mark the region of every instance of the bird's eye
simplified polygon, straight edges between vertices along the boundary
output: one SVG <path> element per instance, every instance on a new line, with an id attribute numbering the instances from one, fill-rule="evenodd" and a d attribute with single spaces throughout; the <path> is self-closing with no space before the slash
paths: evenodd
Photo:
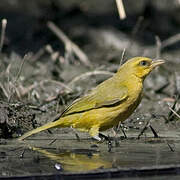
<path id="1" fill-rule="evenodd" d="M 140 62 L 140 65 L 143 66 L 148 66 L 149 64 L 149 62 L 144 60 Z"/>

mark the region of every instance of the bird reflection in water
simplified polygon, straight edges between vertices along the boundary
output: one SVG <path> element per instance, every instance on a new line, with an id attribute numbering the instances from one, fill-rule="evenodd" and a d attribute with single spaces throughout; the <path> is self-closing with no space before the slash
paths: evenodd
<path id="1" fill-rule="evenodd" d="M 52 160 L 56 162 L 55 164 L 55 168 L 58 170 L 61 170 L 75 172 L 81 172 L 94 170 L 101 169 L 112 168 L 112 162 L 107 160 L 104 160 L 102 155 L 96 151 L 94 151 L 87 149 L 82 149 L 71 151 L 66 150 L 66 151 L 58 153 L 52 152 L 49 151 L 44 149 L 35 147 L 31 147 L 32 150 L 40 153 Z"/>

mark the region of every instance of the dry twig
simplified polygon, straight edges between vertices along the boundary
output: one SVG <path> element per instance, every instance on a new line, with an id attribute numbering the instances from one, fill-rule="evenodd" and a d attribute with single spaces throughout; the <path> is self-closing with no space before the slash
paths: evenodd
<path id="1" fill-rule="evenodd" d="M 147 129 L 149 127 L 151 130 L 154 136 L 154 138 L 158 138 L 159 137 L 155 130 L 154 129 L 151 125 L 150 123 L 151 119 L 149 119 L 146 123 L 144 127 L 141 131 L 138 136 L 138 139 L 140 139 L 140 138 L 144 133 Z"/>
<path id="2" fill-rule="evenodd" d="M 23 87 L 22 85 L 18 85 L 20 86 L 16 88 L 18 89 L 20 93 L 20 97 L 19 98 L 23 97 L 24 96 L 30 92 L 32 90 L 39 84 L 35 83 L 34 84 L 27 86 L 29 87 Z"/>
<path id="3" fill-rule="evenodd" d="M 176 43 L 179 41 L 180 41 L 180 33 L 179 33 L 175 35 L 170 37 L 170 38 L 167 39 L 162 42 L 161 49 L 164 49 L 166 47 Z"/>
<path id="4" fill-rule="evenodd" d="M 41 48 L 31 57 L 31 61 L 35 62 L 37 60 L 43 55 L 45 51 L 44 47 L 42 48 Z"/>
<path id="5" fill-rule="evenodd" d="M 180 115 L 169 106 L 169 110 L 172 111 L 180 120 Z"/>
<path id="6" fill-rule="evenodd" d="M 45 46 L 45 50 L 50 54 L 50 58 L 54 61 L 56 61 L 56 58 L 57 60 L 60 56 L 60 53 L 56 51 L 55 52 L 50 44 L 48 44 Z"/>
<path id="7" fill-rule="evenodd" d="M 1 88 L 3 92 L 7 99 L 9 96 L 9 94 L 6 89 L 3 85 L 4 84 L 0 83 L 0 88 Z"/>
<path id="8" fill-rule="evenodd" d="M 156 42 L 156 47 L 157 45 L 156 52 L 156 59 L 160 58 L 161 52 L 161 45 L 162 47 L 161 41 L 159 37 L 160 36 L 155 36 Z"/>
<path id="9" fill-rule="evenodd" d="M 48 22 L 48 24 L 47 25 L 50 30 L 64 43 L 67 50 L 70 51 L 72 50 L 76 55 L 82 63 L 88 67 L 92 67 L 92 65 L 87 56 L 79 47 L 78 45 L 73 42 L 65 35 L 63 31 L 52 22 Z"/>
<path id="10" fill-rule="evenodd" d="M 119 65 L 120 67 L 123 63 L 124 56 L 125 54 L 126 48 L 124 48 L 121 56 L 120 65 Z"/>
<path id="11" fill-rule="evenodd" d="M 25 54 L 24 58 L 23 59 L 18 72 L 16 76 L 16 78 L 14 82 L 15 85 L 20 76 L 22 71 L 23 66 L 25 62 L 29 57 L 29 54 Z"/>
<path id="12" fill-rule="evenodd" d="M 41 86 L 42 84 L 50 82 L 50 83 L 54 83 L 66 89 L 70 92 L 74 91 L 67 85 L 59 81 L 52 80 L 48 79 L 50 80 L 47 79 L 46 80 L 42 80 L 40 83 Z"/>
<path id="13" fill-rule="evenodd" d="M 16 89 L 16 84 L 19 78 L 22 71 L 23 66 L 25 62 L 29 57 L 29 54 L 26 54 L 22 60 L 22 62 L 20 66 L 19 71 L 18 71 L 16 76 L 14 82 L 13 82 L 11 87 L 12 87 L 14 88 L 19 98 L 19 94 L 20 94 L 17 88 Z M 12 93 L 12 88 L 11 88 L 9 90 L 9 95 L 8 102 L 10 102 L 12 97 L 13 91 Z"/>
<path id="14" fill-rule="evenodd" d="M 124 7 L 123 2 L 122 0 L 116 0 L 116 4 L 118 9 L 120 19 L 122 20 L 126 18 L 126 15 Z"/>
<path id="15" fill-rule="evenodd" d="M 5 32 L 7 23 L 7 19 L 2 19 L 2 27 L 1 34 L 0 47 L 0 52 L 1 52 L 3 47 L 5 35 Z"/>

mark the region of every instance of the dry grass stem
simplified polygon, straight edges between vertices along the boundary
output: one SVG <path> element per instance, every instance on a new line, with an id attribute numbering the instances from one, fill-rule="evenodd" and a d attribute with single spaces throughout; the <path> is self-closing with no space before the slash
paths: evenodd
<path id="1" fill-rule="evenodd" d="M 25 62 L 30 56 L 30 54 L 26 54 L 22 60 L 22 62 L 20 66 L 19 71 L 18 71 L 14 81 L 12 84 L 11 82 L 12 86 L 10 86 L 9 93 L 8 103 L 9 101 L 10 103 L 13 94 L 12 89 L 15 89 L 16 94 L 17 92 L 18 97 L 20 97 L 19 94 L 20 94 L 17 88 L 16 87 L 17 85 L 16 84 L 21 74 L 23 66 Z"/>
<path id="2" fill-rule="evenodd" d="M 178 42 L 179 40 L 180 42 L 180 33 L 179 33 L 175 35 L 170 37 L 170 38 L 167 39 L 162 42 L 161 49 L 165 48 L 166 47 L 174 44 Z"/>
<path id="3" fill-rule="evenodd" d="M 60 55 L 60 53 L 56 51 L 53 50 L 52 46 L 48 44 L 48 45 L 45 46 L 45 50 L 49 53 L 52 60 L 54 61 L 58 59 Z"/>
<path id="4" fill-rule="evenodd" d="M 21 96 L 22 97 L 20 92 L 18 88 L 15 86 L 14 85 L 15 92 L 18 98 L 21 100 Z"/>
<path id="5" fill-rule="evenodd" d="M 4 44 L 5 32 L 7 24 L 7 19 L 2 19 L 2 27 L 1 34 L 0 47 L 0 52 L 2 52 L 3 44 Z"/>
<path id="6" fill-rule="evenodd" d="M 167 144 L 169 148 L 172 152 L 176 152 L 175 151 L 167 141 L 165 141 Z"/>
<path id="7" fill-rule="evenodd" d="M 170 107 L 169 108 L 170 112 L 171 110 L 180 120 L 180 115 Z"/>
<path id="8" fill-rule="evenodd" d="M 2 90 L 4 94 L 7 98 L 9 97 L 9 93 L 7 92 L 6 87 L 5 89 L 2 83 L 0 83 L 0 87 Z"/>
<path id="9" fill-rule="evenodd" d="M 175 94 L 179 94 L 178 96 L 180 96 L 179 92 L 180 92 L 180 75 L 177 74 L 179 73 L 175 72 Z"/>
<path id="10" fill-rule="evenodd" d="M 73 42 L 65 35 L 63 31 L 52 22 L 48 22 L 48 24 L 47 25 L 50 30 L 65 44 L 66 49 L 71 51 L 72 50 L 76 55 L 82 63 L 88 67 L 92 67 L 92 65 L 87 56 L 79 47 L 78 45 L 77 45 Z"/>
<path id="11" fill-rule="evenodd" d="M 127 48 L 124 48 L 122 53 L 120 61 L 120 65 L 119 65 L 120 67 L 123 63 L 125 53 L 126 49 Z"/>
<path id="12" fill-rule="evenodd" d="M 67 85 L 59 81 L 51 80 L 46 79 L 48 80 L 42 80 L 40 83 L 41 87 L 44 83 L 48 83 L 48 82 L 56 84 L 66 89 L 70 92 L 74 91 Z"/>
<path id="13" fill-rule="evenodd" d="M 10 74 L 11 64 L 8 64 L 8 65 L 5 72 L 7 79 L 8 86 L 7 87 L 7 92 L 10 92 L 10 82 L 9 84 L 10 80 Z M 8 95 L 7 98 L 9 97 Z"/>
<path id="14" fill-rule="evenodd" d="M 45 51 L 44 48 L 39 49 L 31 58 L 31 62 L 32 60 L 33 62 L 37 60 L 43 55 Z"/>
<path id="15" fill-rule="evenodd" d="M 51 58 L 54 62 L 57 58 L 58 60 L 59 55 L 60 56 L 59 52 L 55 51 L 57 52 L 54 52 L 52 55 L 51 53 Z"/>
<path id="16" fill-rule="evenodd" d="M 76 82 L 80 80 L 88 78 L 89 76 L 96 75 L 107 75 L 112 76 L 115 74 L 108 71 L 93 71 L 91 72 L 87 72 L 76 77 L 68 84 L 70 86 Z"/>
<path id="17" fill-rule="evenodd" d="M 23 68 L 23 66 L 26 60 L 29 58 L 29 54 L 25 54 L 24 58 L 23 59 L 18 72 L 16 76 L 16 78 L 14 82 L 15 85 L 20 76 Z"/>
<path id="18" fill-rule="evenodd" d="M 57 99 L 58 96 L 57 95 L 55 96 L 50 96 L 44 100 L 47 102 L 50 102 Z M 56 108 L 56 113 L 59 109 Z"/>
<path id="19" fill-rule="evenodd" d="M 161 41 L 159 37 L 160 36 L 155 36 L 156 42 L 156 59 L 160 58 L 161 52 L 161 45 L 162 47 Z"/>
<path id="20" fill-rule="evenodd" d="M 49 52 L 47 53 L 52 54 L 54 51 L 51 45 L 49 44 L 48 43 L 45 47 L 46 52 Z"/>
<path id="21" fill-rule="evenodd" d="M 19 85 L 18 89 L 20 93 L 20 97 L 22 97 L 26 95 L 27 94 L 36 87 L 37 87 L 38 84 L 36 83 L 33 84 L 27 87 L 23 87 L 22 85 Z"/>
<path id="22" fill-rule="evenodd" d="M 123 2 L 122 0 L 116 0 L 116 4 L 118 9 L 120 19 L 122 20 L 126 18 L 126 15 L 124 7 Z"/>
<path id="23" fill-rule="evenodd" d="M 141 131 L 138 136 L 138 139 L 140 139 L 140 138 L 145 132 L 149 126 L 150 124 L 150 120 L 152 119 L 149 119 L 146 123 L 144 127 Z"/>

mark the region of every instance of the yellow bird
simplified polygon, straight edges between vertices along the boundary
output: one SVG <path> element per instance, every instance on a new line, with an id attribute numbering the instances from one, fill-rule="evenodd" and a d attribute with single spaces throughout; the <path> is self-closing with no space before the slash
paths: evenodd
<path id="1" fill-rule="evenodd" d="M 92 152 L 91 156 L 87 156 L 89 155 L 85 152 L 80 152 L 76 153 L 74 152 L 68 151 L 57 153 L 51 152 L 41 148 L 33 147 L 29 147 L 31 150 L 36 151 L 42 154 L 52 160 L 53 160 L 61 165 L 62 165 L 63 170 L 67 171 L 76 172 L 80 172 L 85 171 L 85 172 L 89 171 L 96 170 L 103 167 L 103 169 L 108 168 L 112 168 L 113 161 L 112 163 L 112 161 L 105 158 L 102 158 L 103 156 L 96 152 Z M 90 152 L 89 149 L 88 151 Z"/>
<path id="2" fill-rule="evenodd" d="M 83 131 L 87 132 L 94 138 L 100 141 L 99 132 L 104 131 L 117 125 L 121 122 L 127 119 L 133 112 L 137 107 L 141 101 L 142 97 L 143 86 L 143 82 L 146 76 L 157 66 L 165 62 L 162 60 L 153 60 L 149 58 L 145 57 L 134 57 L 122 65 L 114 76 L 106 80 L 100 84 L 86 95 L 74 101 L 61 115 L 59 119 L 53 122 L 50 122 L 44 125 L 26 133 L 17 139 L 22 140 L 31 135 L 47 129 L 54 128 L 60 128 L 71 127 Z"/>

